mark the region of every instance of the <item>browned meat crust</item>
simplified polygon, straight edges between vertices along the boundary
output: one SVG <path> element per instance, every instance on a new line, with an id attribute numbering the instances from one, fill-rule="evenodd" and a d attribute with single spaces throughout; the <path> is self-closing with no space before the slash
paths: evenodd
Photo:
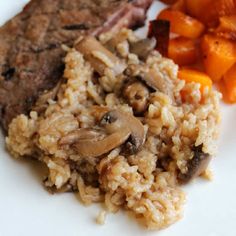
<path id="1" fill-rule="evenodd" d="M 102 32 L 110 30 L 117 30 L 124 26 L 133 27 L 143 24 L 146 11 L 153 0 L 32 0 L 23 10 L 20 14 L 13 18 L 0 29 L 0 120 L 3 127 L 6 130 L 12 118 L 21 113 L 27 113 L 35 102 L 41 92 L 53 88 L 61 77 L 64 68 L 62 60 L 64 53 L 61 48 L 61 44 L 72 45 L 74 40 L 81 35 L 86 34 L 98 35 Z"/>

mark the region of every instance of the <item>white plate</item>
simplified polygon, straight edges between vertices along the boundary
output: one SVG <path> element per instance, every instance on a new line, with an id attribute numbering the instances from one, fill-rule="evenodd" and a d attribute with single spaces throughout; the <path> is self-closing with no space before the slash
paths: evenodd
<path id="1" fill-rule="evenodd" d="M 32 161 L 19 161 L 15 160 L 8 155 L 4 148 L 4 139 L 0 135 L 0 236 L 85 236 L 89 235 L 104 236 L 112 235 L 133 236 L 159 235 L 160 236 L 235 236 L 236 234 L 236 116 L 236 106 L 230 106 L 222 105 L 223 120 L 222 124 L 221 137 L 219 143 L 219 152 L 216 158 L 212 161 L 211 166 L 214 172 L 214 181 L 210 182 L 198 180 L 185 188 L 188 194 L 184 217 L 183 219 L 165 230 L 148 232 L 140 226 L 124 212 L 108 215 L 105 226 L 99 226 L 95 224 L 95 219 L 100 209 L 100 205 L 94 205 L 90 207 L 84 207 L 73 194 L 50 195 L 42 186 L 41 182 L 43 174 L 38 164 Z M 18 0 L 10 1 L 0 0 L 0 24 L 1 24 L 18 12 L 27 1 L 25 0 Z M 150 18 L 154 18 L 157 12 L 163 5 L 156 1 L 149 13 Z"/>

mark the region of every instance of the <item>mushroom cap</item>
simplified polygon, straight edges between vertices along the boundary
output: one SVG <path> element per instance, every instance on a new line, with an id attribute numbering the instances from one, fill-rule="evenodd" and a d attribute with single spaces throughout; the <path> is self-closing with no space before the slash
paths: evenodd
<path id="1" fill-rule="evenodd" d="M 124 143 L 129 137 L 131 133 L 129 129 L 123 127 L 120 129 L 115 131 L 108 134 L 105 129 L 98 128 L 84 129 L 82 128 L 77 130 L 70 133 L 64 137 L 59 141 L 59 144 L 63 146 L 68 145 L 73 149 L 75 150 L 79 157 L 97 157 L 107 153 L 117 147 L 118 147 Z"/>
<path id="2" fill-rule="evenodd" d="M 90 140 L 100 139 L 104 138 L 106 134 L 105 133 L 103 130 L 94 128 L 93 129 L 87 128 L 82 128 L 71 132 L 65 136 L 60 139 L 59 144 L 62 145 L 70 145 L 75 143 L 79 140 Z"/>
<path id="3" fill-rule="evenodd" d="M 178 178 L 179 182 L 184 184 L 187 183 L 200 175 L 205 171 L 211 159 L 210 155 L 202 151 L 202 145 L 193 148 L 194 155 L 192 159 L 188 161 L 188 162 L 187 166 L 188 170 L 185 174 L 181 173 L 178 174 Z"/>
<path id="4" fill-rule="evenodd" d="M 71 146 L 77 151 L 77 152 L 79 156 L 84 157 L 97 157 L 107 153 L 115 148 L 120 146 L 121 145 L 128 139 L 130 135 L 130 131 L 127 129 L 122 128 L 124 129 L 122 129 L 107 136 L 101 139 L 97 137 L 92 139 L 85 139 L 79 140 Z"/>
<path id="5" fill-rule="evenodd" d="M 106 48 L 94 37 L 90 36 L 86 36 L 76 43 L 75 47 L 79 52 L 83 54 L 84 58 L 89 61 L 94 70 L 98 72 L 101 76 L 104 75 L 106 68 L 110 68 L 114 73 L 114 75 L 118 75 L 122 73 L 125 70 L 126 66 L 119 58 Z"/>
<path id="6" fill-rule="evenodd" d="M 148 56 L 153 49 L 154 51 L 154 49 L 156 45 L 156 39 L 154 38 L 145 38 L 145 39 L 138 40 L 140 41 L 130 43 L 130 52 L 135 54 L 138 55 L 139 58 L 145 60 Z"/>
<path id="7" fill-rule="evenodd" d="M 124 146 L 124 151 L 127 153 L 132 154 L 138 151 L 144 143 L 145 141 L 146 136 L 144 127 L 140 120 L 131 114 L 120 110 L 113 110 L 106 113 L 101 120 L 100 124 L 109 132 L 113 132 L 120 129 L 128 129 L 130 132 L 130 136 Z"/>

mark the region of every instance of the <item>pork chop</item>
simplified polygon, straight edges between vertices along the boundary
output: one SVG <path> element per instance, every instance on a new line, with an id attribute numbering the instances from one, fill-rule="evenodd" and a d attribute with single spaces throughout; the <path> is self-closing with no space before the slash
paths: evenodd
<path id="1" fill-rule="evenodd" d="M 22 113 L 27 114 L 30 110 L 39 96 L 43 91 L 52 89 L 58 82 L 62 76 L 64 68 L 63 59 L 65 53 L 61 47 L 62 43 L 71 46 L 76 39 L 82 35 L 88 34 L 96 36 L 103 32 L 111 30 L 116 31 L 125 26 L 130 27 L 140 26 L 144 23 L 146 12 L 152 1 L 153 0 L 33 0 L 26 5 L 22 12 L 9 21 L 0 28 L 0 121 L 4 130 L 7 130 L 9 124 L 13 118 Z"/>

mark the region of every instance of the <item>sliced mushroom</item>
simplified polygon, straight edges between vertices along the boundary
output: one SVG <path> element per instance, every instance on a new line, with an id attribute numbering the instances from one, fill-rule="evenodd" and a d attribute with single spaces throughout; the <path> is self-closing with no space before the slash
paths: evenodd
<path id="1" fill-rule="evenodd" d="M 96 138 L 92 139 L 88 139 L 80 140 L 74 144 L 73 144 L 72 148 L 73 146 L 81 157 L 95 157 L 100 156 L 108 152 L 121 145 L 128 139 L 130 135 L 130 130 L 124 128 L 120 130 L 111 134 L 100 140 Z"/>
<path id="2" fill-rule="evenodd" d="M 172 98 L 173 96 L 173 83 L 167 78 L 165 78 L 158 73 L 157 69 L 153 67 L 151 68 L 143 66 L 137 65 L 131 65 L 126 71 L 127 75 L 132 76 L 134 76 L 142 80 L 143 81 L 150 87 L 156 91 L 160 91 L 168 95 Z"/>
<path id="3" fill-rule="evenodd" d="M 67 135 L 66 136 L 61 138 L 59 142 L 60 145 L 69 145 L 73 144 L 79 140 L 96 139 L 100 139 L 105 137 L 107 135 L 100 129 L 96 129 L 82 128 L 71 132 Z"/>
<path id="4" fill-rule="evenodd" d="M 144 143 L 145 141 L 145 132 L 144 127 L 141 122 L 137 118 L 130 114 L 122 111 L 116 110 L 112 110 L 105 114 L 102 119 L 100 123 L 107 131 L 111 133 L 117 130 L 124 129 L 124 128 L 129 130 L 130 132 L 130 136 L 124 146 L 124 152 L 131 154 L 136 153 Z"/>
<path id="5" fill-rule="evenodd" d="M 180 173 L 178 174 L 178 178 L 179 182 L 184 184 L 187 183 L 200 175 L 205 171 L 211 159 L 210 155 L 202 151 L 202 145 L 199 146 L 194 148 L 193 151 L 194 151 L 194 155 L 192 159 L 188 162 L 187 166 L 188 170 L 186 174 Z"/>
<path id="6" fill-rule="evenodd" d="M 130 43 L 130 52 L 135 54 L 138 55 L 139 58 L 145 60 L 150 53 L 155 47 L 156 46 L 156 42 L 155 38 L 144 38 L 146 39 L 142 39 L 136 42 Z"/>
<path id="7" fill-rule="evenodd" d="M 154 89 L 157 90 L 158 90 L 167 94 L 169 94 L 169 92 L 172 88 L 171 89 L 169 82 L 168 84 L 168 80 L 165 79 L 161 76 L 160 76 L 155 68 L 151 68 L 146 72 L 148 73 L 143 73 L 142 76 L 143 80 L 150 86 Z"/>
<path id="8" fill-rule="evenodd" d="M 75 47 L 78 51 L 84 55 L 85 59 L 89 61 L 96 72 L 97 71 L 101 76 L 105 74 L 105 69 L 108 68 L 112 69 L 115 75 L 119 75 L 120 74 L 124 71 L 126 67 L 125 64 L 121 62 L 119 58 L 117 57 L 100 43 L 97 39 L 91 36 L 86 36 L 88 37 L 85 37 L 76 44 Z"/>
<path id="9" fill-rule="evenodd" d="M 128 153 L 136 153 L 143 144 L 145 140 L 145 132 L 144 128 L 142 124 L 137 118 L 130 114 L 117 110 L 113 110 L 105 113 L 99 123 L 99 127 L 95 128 L 88 129 L 82 128 L 78 130 L 72 132 L 68 134 L 64 137 L 60 139 L 59 144 L 63 146 L 68 146 L 75 150 L 79 157 L 97 157 L 107 153 L 115 148 L 121 146 L 123 143 L 125 148 L 124 151 Z"/>
<path id="10" fill-rule="evenodd" d="M 124 96 L 127 100 L 129 104 L 133 109 L 135 114 L 139 114 L 144 112 L 147 108 L 148 104 L 149 92 L 148 88 L 142 83 L 137 81 L 130 84 L 128 84 L 124 87 L 123 94 Z"/>
<path id="11" fill-rule="evenodd" d="M 105 133 L 105 130 L 99 129 L 80 129 L 75 132 L 70 133 L 66 136 L 61 139 L 59 143 L 59 144 L 64 145 L 70 145 L 76 152 L 80 157 L 97 157 L 109 152 L 110 151 L 117 147 L 118 147 L 124 143 L 129 137 L 131 133 L 129 129 L 122 127 L 122 129 L 117 130 L 117 131 L 110 134 Z"/>

